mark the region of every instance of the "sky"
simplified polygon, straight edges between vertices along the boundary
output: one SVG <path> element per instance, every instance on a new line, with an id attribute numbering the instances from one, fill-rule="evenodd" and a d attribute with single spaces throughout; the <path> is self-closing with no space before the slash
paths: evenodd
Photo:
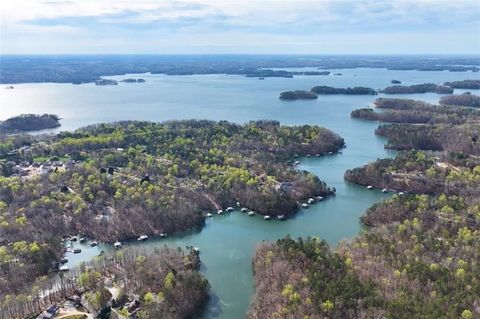
<path id="1" fill-rule="evenodd" d="M 129 0 L 0 0 L 0 54 L 204 54 L 211 53 L 284 54 L 480 54 L 480 0 L 474 0 L 344 0 L 291 0 Z"/>

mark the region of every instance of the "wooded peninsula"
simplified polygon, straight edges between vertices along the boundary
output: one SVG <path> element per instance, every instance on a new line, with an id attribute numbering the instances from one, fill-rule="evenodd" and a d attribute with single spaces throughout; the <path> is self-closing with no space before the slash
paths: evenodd
<path id="1" fill-rule="evenodd" d="M 30 295 L 37 279 L 59 269 L 65 248 L 61 243 L 67 238 L 89 238 L 96 241 L 111 242 L 170 234 L 201 228 L 208 216 L 230 212 L 235 208 L 283 219 L 296 212 L 300 204 L 312 198 L 326 198 L 335 194 L 335 190 L 329 187 L 315 175 L 296 169 L 293 159 L 299 156 L 313 155 L 320 156 L 335 152 L 344 147 L 344 140 L 332 131 L 316 126 L 282 126 L 276 121 L 257 121 L 242 125 L 222 121 L 218 122 L 190 120 L 160 123 L 144 122 L 124 122 L 94 125 L 75 131 L 43 136 L 21 135 L 1 135 L 0 150 L 5 158 L 0 164 L 0 268 L 0 298 L 9 304 L 15 304 L 26 295 Z"/>

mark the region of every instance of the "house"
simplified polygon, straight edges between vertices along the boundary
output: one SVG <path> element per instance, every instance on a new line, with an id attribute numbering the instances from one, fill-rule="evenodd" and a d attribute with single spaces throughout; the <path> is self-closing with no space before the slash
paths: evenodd
<path id="1" fill-rule="evenodd" d="M 59 307 L 56 305 L 52 305 L 35 318 L 38 319 L 50 319 L 55 317 L 59 310 Z"/>

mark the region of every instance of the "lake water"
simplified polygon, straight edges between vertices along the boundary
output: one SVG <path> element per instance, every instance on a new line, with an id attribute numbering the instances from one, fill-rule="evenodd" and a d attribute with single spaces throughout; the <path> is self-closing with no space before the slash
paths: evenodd
<path id="1" fill-rule="evenodd" d="M 430 82 L 441 83 L 448 81 L 480 78 L 479 73 L 445 72 L 390 71 L 382 69 L 329 70 L 343 76 L 297 76 L 293 79 L 279 78 L 268 78 L 261 80 L 239 76 L 215 75 L 181 76 L 152 75 L 148 74 L 108 77 L 114 79 L 137 77 L 147 79 L 146 83 L 121 83 L 117 86 L 96 86 L 92 84 L 75 85 L 67 84 L 27 84 L 15 85 L 15 90 L 0 90 L 0 120 L 22 113 L 55 113 L 62 117 L 62 130 L 70 130 L 93 123 L 123 120 L 140 120 L 161 121 L 173 119 L 201 119 L 224 120 L 241 123 L 259 119 L 275 119 L 284 124 L 315 124 L 329 128 L 338 133 L 345 139 L 347 146 L 340 154 L 318 158 L 305 158 L 301 160 L 301 168 L 313 172 L 337 190 L 336 196 L 300 211 L 295 217 L 286 221 L 264 221 L 261 216 L 249 217 L 238 212 L 208 219 L 205 228 L 198 232 L 140 243 L 134 242 L 128 244 L 151 248 L 165 244 L 183 247 L 190 245 L 201 249 L 202 270 L 212 286 L 212 297 L 203 318 L 244 318 L 254 290 L 251 260 L 256 245 L 263 240 L 276 240 L 289 234 L 293 237 L 319 236 L 334 247 L 340 240 L 354 237 L 361 229 L 358 219 L 370 205 L 390 195 L 347 183 L 342 179 L 345 170 L 396 154 L 384 149 L 384 140 L 374 135 L 377 123 L 350 119 L 350 112 L 354 109 L 370 105 L 378 96 L 319 96 L 318 100 L 306 101 L 282 101 L 278 99 L 280 91 L 309 89 L 317 84 L 338 87 L 365 86 L 377 89 L 389 86 L 392 79 L 400 80 L 406 85 Z M 82 254 L 67 254 L 70 268 L 90 259 L 102 250 L 110 250 L 111 246 L 100 245 L 93 248 L 82 244 Z M 417 99 L 437 103 L 440 95 L 434 94 L 394 95 Z M 455 90 L 460 93 L 466 90 Z"/>

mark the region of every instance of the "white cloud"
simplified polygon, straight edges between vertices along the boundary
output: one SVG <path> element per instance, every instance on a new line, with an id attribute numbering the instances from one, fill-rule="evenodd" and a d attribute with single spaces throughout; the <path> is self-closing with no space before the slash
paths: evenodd
<path id="1" fill-rule="evenodd" d="M 423 43 L 434 45 L 431 51 L 437 51 L 447 34 L 466 42 L 454 49 L 472 52 L 480 50 L 480 27 L 479 22 L 480 2 L 475 0 L 456 1 L 438 0 L 359 0 L 355 1 L 329 0 L 257 0 L 128 0 L 14 0 L 1 2 L 1 29 L 2 51 L 11 53 L 56 51 L 69 52 L 87 51 L 116 52 L 127 50 L 143 50 L 149 52 L 159 52 L 167 42 L 170 50 L 202 50 L 207 49 L 214 52 L 228 48 L 251 50 L 255 47 L 281 51 L 281 42 L 305 51 L 310 44 L 311 51 L 319 50 L 327 37 L 332 50 L 339 52 L 349 48 L 359 50 L 369 46 L 383 47 L 378 39 L 393 41 L 389 36 L 404 40 L 408 34 L 416 41 L 421 37 L 425 37 Z M 405 50 L 415 50 L 417 46 L 408 47 L 408 43 L 404 43 Z M 132 44 L 143 43 L 141 47 Z M 282 52 L 291 49 L 285 47 Z"/>

